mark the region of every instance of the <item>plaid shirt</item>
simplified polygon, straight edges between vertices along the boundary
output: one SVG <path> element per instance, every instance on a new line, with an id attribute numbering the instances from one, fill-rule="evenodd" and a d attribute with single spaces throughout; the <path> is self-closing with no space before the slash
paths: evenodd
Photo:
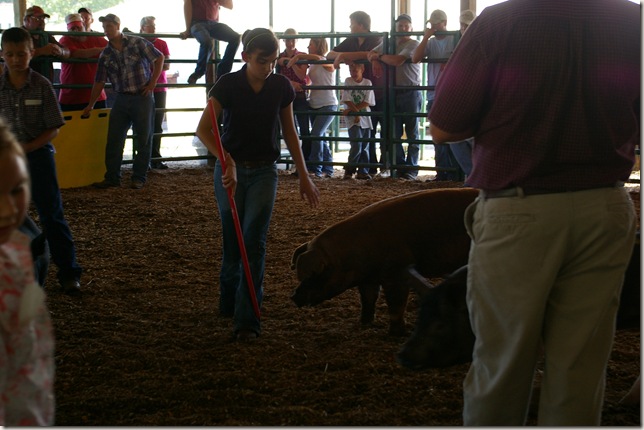
<path id="1" fill-rule="evenodd" d="M 155 48 L 153 44 L 141 37 L 122 34 L 122 50 L 118 51 L 113 48 L 111 43 L 104 49 L 99 58 L 95 82 L 111 82 L 114 90 L 119 93 L 139 93 L 151 79 L 154 61 L 163 54 Z"/>
<path id="2" fill-rule="evenodd" d="M 286 50 L 280 53 L 276 67 L 276 73 L 281 74 L 287 77 L 291 81 L 297 82 L 303 85 L 308 85 L 307 80 L 299 78 L 293 69 L 294 68 L 289 68 L 284 66 L 280 64 L 281 60 L 293 58 L 287 55 Z M 293 56 L 303 53 L 295 49 Z"/>
<path id="3" fill-rule="evenodd" d="M 10 82 L 9 83 L 8 68 L 0 77 L 0 115 L 9 125 L 19 142 L 25 144 L 31 141 L 48 129 L 61 127 L 65 123 L 51 83 L 41 75 L 30 69 L 28 75 L 26 83 L 22 88 L 16 90 Z"/>

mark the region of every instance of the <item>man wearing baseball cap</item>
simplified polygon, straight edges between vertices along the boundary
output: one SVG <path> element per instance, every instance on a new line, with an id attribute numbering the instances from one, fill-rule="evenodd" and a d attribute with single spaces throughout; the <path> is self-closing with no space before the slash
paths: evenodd
<path id="1" fill-rule="evenodd" d="M 78 13 L 81 15 L 84 25 L 86 33 L 87 32 L 94 32 L 96 31 L 91 29 L 91 26 L 94 21 L 93 17 L 93 13 L 91 9 L 87 7 L 82 7 L 78 9 Z"/>
<path id="2" fill-rule="evenodd" d="M 417 88 L 421 83 L 421 64 L 408 62 L 419 42 L 409 34 L 413 31 L 411 17 L 407 14 L 402 14 L 395 20 L 397 33 L 405 33 L 396 36 L 390 45 L 395 46 L 395 53 L 391 54 L 384 52 L 382 43 L 375 48 L 369 53 L 368 58 L 372 63 L 375 72 L 380 63 L 392 67 L 395 72 L 395 87 L 410 87 L 406 89 L 395 89 L 395 112 L 415 113 L 421 111 L 422 105 L 422 92 Z M 408 140 L 408 146 L 406 155 L 401 141 L 394 143 L 396 157 L 395 164 L 411 166 L 408 168 L 398 168 L 398 177 L 409 180 L 415 180 L 419 171 L 412 166 L 418 166 L 420 144 L 411 142 L 419 139 L 418 117 L 394 117 L 394 139 L 401 139 L 403 135 L 403 126 Z M 380 177 L 387 177 L 389 172 L 381 169 Z M 381 154 L 381 164 L 385 161 Z"/>
<path id="3" fill-rule="evenodd" d="M 56 41 L 54 37 L 47 33 L 41 33 L 45 31 L 46 21 L 51 17 L 39 6 L 32 6 L 26 10 L 23 20 L 23 28 L 31 32 L 34 48 L 33 58 L 30 63 L 30 67 L 48 79 L 52 82 L 54 78 L 53 63 L 55 60 L 59 61 L 62 59 L 69 58 L 69 50 Z"/>
<path id="4" fill-rule="evenodd" d="M 62 62 L 61 67 L 61 83 L 65 85 L 86 85 L 88 88 L 61 88 L 59 92 L 59 100 L 62 111 L 73 111 L 85 109 L 90 99 L 91 89 L 97 69 L 97 62 Z M 108 43 L 105 38 L 96 36 L 76 35 L 67 34 L 60 39 L 60 43 L 70 50 L 70 58 L 97 58 Z M 67 15 L 65 20 L 69 32 L 86 32 L 82 16 L 77 13 Z M 105 108 L 106 93 L 102 92 L 99 97 L 95 108 Z"/>
<path id="5" fill-rule="evenodd" d="M 110 114 L 105 155 L 106 173 L 103 181 L 93 184 L 95 188 L 103 189 L 120 186 L 121 178 L 121 167 L 126 134 L 131 125 L 138 138 L 138 150 L 135 155 L 131 180 L 131 189 L 141 189 L 145 184 L 151 155 L 152 133 L 154 106 L 153 91 L 163 68 L 164 56 L 152 43 L 145 39 L 131 34 L 123 34 L 120 30 L 120 18 L 112 13 L 99 18 L 109 42 L 99 57 L 97 70 L 89 102 L 83 111 L 83 116 L 88 116 L 108 80 L 111 84 L 116 95 Z"/>
<path id="6" fill-rule="evenodd" d="M 417 63 L 424 59 L 433 60 L 447 59 L 453 51 L 456 45 L 456 41 L 454 36 L 442 34 L 439 32 L 445 32 L 447 24 L 447 16 L 444 11 L 437 9 L 432 12 L 428 21 L 431 26 L 425 29 L 423 38 L 414 51 L 412 57 L 412 62 Z M 447 145 L 435 145 L 435 164 L 437 168 L 460 168 L 460 167 Z M 440 74 L 444 68 L 445 62 L 428 62 L 427 67 L 427 85 L 432 87 L 436 85 Z M 436 175 L 435 180 L 440 181 L 456 181 L 460 180 L 460 174 L 457 172 L 448 172 L 439 170 Z M 426 91 L 427 101 L 427 112 L 429 112 L 434 99 L 434 90 L 432 89 Z"/>

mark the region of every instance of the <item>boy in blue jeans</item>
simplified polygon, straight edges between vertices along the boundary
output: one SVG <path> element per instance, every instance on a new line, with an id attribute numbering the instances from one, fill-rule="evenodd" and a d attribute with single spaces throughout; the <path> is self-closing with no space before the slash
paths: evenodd
<path id="1" fill-rule="evenodd" d="M 1 39 L 2 56 L 5 63 L 5 71 L 0 76 L 0 117 L 4 118 L 21 144 L 27 156 L 29 171 L 31 178 L 32 199 L 36 207 L 42 227 L 48 241 L 53 260 L 59 269 L 57 277 L 65 294 L 76 295 L 80 293 L 80 278 L 82 270 L 76 260 L 76 252 L 70 229 L 64 217 L 61 194 L 58 186 L 54 156 L 54 148 L 50 141 L 57 136 L 59 128 L 65 124 L 53 87 L 49 81 L 29 67 L 29 62 L 33 56 L 34 49 L 30 33 L 23 28 L 15 27 L 3 31 Z"/>
<path id="2" fill-rule="evenodd" d="M 369 79 L 363 78 L 365 67 L 363 63 L 353 63 L 349 65 L 350 73 L 350 77 L 346 78 L 344 85 L 347 87 L 354 87 L 358 86 L 366 88 L 355 88 L 343 89 L 341 98 L 341 102 L 347 106 L 343 111 L 343 115 L 347 116 L 347 125 L 349 137 L 353 139 L 369 138 L 372 127 L 372 122 L 370 116 L 361 115 L 359 116 L 350 115 L 349 113 L 370 112 L 370 106 L 375 106 L 375 98 L 374 91 L 371 89 L 372 83 Z M 348 158 L 349 165 L 345 167 L 344 179 L 351 179 L 356 170 L 355 164 L 369 162 L 368 147 L 368 142 L 357 140 L 350 142 L 350 150 Z M 372 179 L 368 172 L 368 167 L 359 167 L 356 179 Z"/>

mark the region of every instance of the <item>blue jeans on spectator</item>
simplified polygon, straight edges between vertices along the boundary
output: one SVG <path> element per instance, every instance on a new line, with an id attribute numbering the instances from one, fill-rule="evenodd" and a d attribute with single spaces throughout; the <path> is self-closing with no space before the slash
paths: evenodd
<path id="1" fill-rule="evenodd" d="M 221 61 L 217 67 L 217 77 L 230 72 L 240 41 L 240 35 L 225 24 L 213 21 L 193 21 L 190 30 L 194 38 L 198 41 L 200 46 L 195 70 L 195 74 L 201 76 L 205 75 L 208 59 L 214 47 L 215 40 L 220 40 L 228 43 Z"/>
<path id="2" fill-rule="evenodd" d="M 376 99 L 375 105 L 371 107 L 371 112 L 378 113 L 381 114 L 371 116 L 372 124 L 371 136 L 370 137 L 375 139 L 377 134 L 377 127 L 379 123 L 381 127 L 380 137 L 382 138 L 384 134 L 384 118 L 382 114 L 384 107 L 384 99 Z M 376 142 L 369 142 L 368 147 L 369 163 L 380 163 L 384 164 L 387 156 L 388 149 L 382 140 L 379 144 L 381 154 L 380 161 L 378 161 L 376 150 Z M 377 167 L 370 167 L 368 172 L 374 176 L 377 172 Z"/>
<path id="3" fill-rule="evenodd" d="M 447 144 L 434 144 L 435 152 L 435 166 L 438 168 L 455 168 L 460 170 L 460 167 L 454 155 Z M 460 172 L 437 171 L 435 179 L 441 181 L 459 181 L 461 178 Z M 433 99 L 427 101 L 427 111 L 429 114 L 433 101 Z"/>
<path id="4" fill-rule="evenodd" d="M 348 163 L 354 163 L 353 167 L 350 164 L 345 167 L 345 175 L 352 175 L 356 170 L 355 164 L 364 164 L 369 162 L 368 150 L 369 142 L 365 141 L 350 141 L 350 149 L 348 157 Z M 369 138 L 371 134 L 371 129 L 365 128 L 361 128 L 359 124 L 349 127 L 348 132 L 349 137 L 358 139 Z M 367 174 L 369 169 L 366 167 L 358 167 L 357 170 L 359 174 Z M 351 120 L 356 117 L 347 117 Z"/>
<path id="5" fill-rule="evenodd" d="M 333 166 L 329 165 L 312 164 L 319 161 L 329 162 L 333 161 L 328 142 L 324 140 L 311 140 L 311 152 L 308 161 L 313 163 L 307 163 L 309 172 L 314 173 L 316 176 L 320 176 L 324 173 L 333 174 Z M 316 109 L 311 109 L 317 113 L 311 115 L 312 126 L 311 133 L 311 137 L 323 137 L 334 118 L 334 115 L 324 115 L 323 112 L 337 112 L 338 105 L 329 105 Z"/>
<path id="6" fill-rule="evenodd" d="M 54 156 L 54 147 L 49 143 L 44 146 L 27 154 L 28 163 L 31 180 L 32 199 L 38 213 L 41 226 L 49 245 L 52 258 L 58 269 L 57 277 L 60 282 L 71 280 L 79 280 L 81 275 L 82 271 L 76 260 L 76 251 L 71 232 L 64 216 L 63 205 L 57 178 Z"/>
<path id="7" fill-rule="evenodd" d="M 422 103 L 422 94 L 420 90 L 398 90 L 396 94 L 395 107 L 395 113 L 416 113 L 421 111 Z M 394 116 L 394 137 L 399 140 L 403 135 L 403 126 L 408 141 L 419 140 L 419 133 L 418 118 L 410 116 Z M 407 155 L 405 155 L 402 143 L 395 143 L 396 165 L 418 166 L 419 158 L 419 143 L 408 143 Z M 406 173 L 416 178 L 418 174 L 418 169 L 402 169 L 398 168 L 399 173 Z"/>
<path id="8" fill-rule="evenodd" d="M 267 233 L 271 218 L 277 190 L 277 166 L 273 165 L 250 169 L 237 165 L 237 186 L 234 198 L 242 231 L 257 301 L 260 310 L 262 305 Z M 234 333 L 243 330 L 252 330 L 259 335 L 261 331 L 260 321 L 255 314 L 250 296 L 241 254 L 239 249 L 235 227 L 227 192 L 222 183 L 222 172 L 221 165 L 218 160 L 215 165 L 214 182 L 214 189 L 222 225 L 223 245 L 222 261 L 220 277 L 220 288 L 219 311 L 222 316 L 234 316 Z"/>
<path id="9" fill-rule="evenodd" d="M 150 161 L 151 154 L 154 107 L 154 99 L 151 92 L 147 96 L 118 93 L 111 111 L 108 126 L 107 143 L 105 153 L 105 161 L 106 167 L 105 180 L 114 183 L 120 183 L 121 177 L 121 168 L 125 141 L 129 128 L 132 127 L 137 141 L 136 153 L 134 157 L 132 180 L 145 182 Z"/>
<path id="10" fill-rule="evenodd" d="M 296 113 L 294 114 L 302 144 L 302 152 L 305 160 L 309 159 L 311 148 L 311 141 L 306 137 L 310 136 L 310 115 L 305 112 L 311 109 L 305 97 L 297 96 L 296 97 L 293 102 L 293 108 L 294 112 L 301 111 L 304 113 Z"/>
<path id="11" fill-rule="evenodd" d="M 151 158 L 162 158 L 160 151 L 162 134 L 163 132 L 163 122 L 166 112 L 165 113 L 167 95 L 167 91 L 158 91 L 153 93 L 155 109 L 153 115 L 153 133 L 151 153 Z"/>
<path id="12" fill-rule="evenodd" d="M 470 138 L 463 141 L 458 142 L 449 144 L 449 147 L 457 162 L 463 171 L 465 173 L 466 177 L 470 176 L 473 165 L 472 164 L 472 151 L 474 143 L 474 138 Z"/>

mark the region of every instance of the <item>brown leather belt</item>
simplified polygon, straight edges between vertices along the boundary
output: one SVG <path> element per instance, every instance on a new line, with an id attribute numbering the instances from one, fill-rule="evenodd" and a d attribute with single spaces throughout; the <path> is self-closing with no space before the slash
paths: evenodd
<path id="1" fill-rule="evenodd" d="M 236 166 L 238 167 L 242 167 L 248 169 L 254 169 L 258 168 L 265 167 L 275 164 L 275 162 L 273 161 L 260 160 L 256 161 L 235 161 Z"/>
<path id="2" fill-rule="evenodd" d="M 479 196 L 484 199 L 502 198 L 519 197 L 559 193 L 581 191 L 586 191 L 584 190 L 560 190 L 534 189 L 518 187 L 509 188 L 500 190 L 480 190 Z M 617 188 L 625 186 L 623 181 L 619 181 L 614 184 L 592 188 L 590 189 L 607 188 Z"/>

